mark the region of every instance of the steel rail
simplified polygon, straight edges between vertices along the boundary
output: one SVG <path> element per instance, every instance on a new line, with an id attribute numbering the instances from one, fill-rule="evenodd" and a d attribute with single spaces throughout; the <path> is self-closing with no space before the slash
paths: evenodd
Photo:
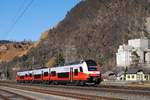
<path id="1" fill-rule="evenodd" d="M 34 92 L 38 92 L 46 94 L 54 95 L 67 97 L 72 98 L 83 100 L 120 100 L 122 99 L 108 97 L 98 96 L 93 95 L 89 95 L 78 93 L 72 93 L 68 91 L 67 92 L 63 91 L 52 90 L 48 90 L 43 88 L 39 88 L 38 86 L 38 88 L 34 86 L 19 85 L 11 84 L 1 84 L 0 82 L 0 86 L 1 85 L 17 89 L 25 90 Z"/>
<path id="2" fill-rule="evenodd" d="M 35 99 L 25 96 L 12 92 L 6 90 L 0 89 L 0 92 L 4 92 L 10 94 L 14 95 L 13 96 L 8 96 L 1 94 L 0 93 L 0 98 L 4 99 L 5 100 L 12 100 L 12 97 L 16 96 L 14 97 L 16 98 L 17 97 L 22 98 L 26 100 L 35 100 Z"/>
<path id="3" fill-rule="evenodd" d="M 23 86 L 27 85 L 25 86 L 31 85 L 37 87 L 39 87 L 43 88 L 41 87 L 45 88 L 43 87 L 50 88 L 54 88 L 58 89 L 62 88 L 66 89 L 79 90 L 95 91 L 111 92 L 120 93 L 129 94 L 142 95 L 146 96 L 150 96 L 150 88 L 140 87 L 141 88 L 126 86 L 109 86 L 101 85 L 97 87 L 91 87 L 83 86 L 85 87 L 77 86 L 73 86 L 57 85 L 53 85 L 37 84 L 33 84 L 27 83 L 29 84 L 25 83 L 27 84 L 24 83 L 20 83 L 22 84 L 16 84 L 19 85 L 25 85 Z M 12 83 L 15 84 L 17 83 Z"/>

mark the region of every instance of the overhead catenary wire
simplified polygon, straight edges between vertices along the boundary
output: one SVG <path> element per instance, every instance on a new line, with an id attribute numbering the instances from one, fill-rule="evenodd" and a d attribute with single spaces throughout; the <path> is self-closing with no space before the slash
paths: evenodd
<path id="1" fill-rule="evenodd" d="M 11 26 L 10 27 L 6 32 L 5 37 L 6 39 L 9 34 L 9 31 L 11 31 L 13 24 L 14 22 L 15 24 L 16 18 L 17 20 L 17 15 L 22 11 L 24 6 L 25 6 L 25 1 L 27 0 L 23 0 L 22 4 L 20 5 L 15 16 L 13 17 L 12 22 L 13 23 L 11 23 L 7 26 Z"/>
<path id="2" fill-rule="evenodd" d="M 29 9 L 32 4 L 34 0 L 31 0 L 24 8 L 21 13 L 20 13 L 18 17 L 15 16 L 15 19 L 11 25 L 11 26 L 8 31 L 7 31 L 5 35 L 8 36 L 6 38 L 10 35 L 12 31 L 15 27 L 16 25 L 19 21 L 24 15 L 27 10 Z M 25 2 L 23 2 L 22 6 L 24 6 Z M 21 10 L 17 11 L 20 12 L 20 11 Z M 27 0 L 23 0 L 25 1 Z M 20 9 L 21 9 L 21 8 L 20 7 Z"/>
<path id="3" fill-rule="evenodd" d="M 17 18 L 17 15 L 22 11 L 24 6 L 25 6 L 26 2 L 26 0 L 23 0 L 22 4 L 20 5 L 15 16 L 13 17 L 12 22 L 14 23 Z M 9 24 L 12 25 L 12 23 Z"/>

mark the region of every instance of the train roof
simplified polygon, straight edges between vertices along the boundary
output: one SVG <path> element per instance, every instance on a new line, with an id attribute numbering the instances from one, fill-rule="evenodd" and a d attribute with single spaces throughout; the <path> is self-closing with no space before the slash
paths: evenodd
<path id="1" fill-rule="evenodd" d="M 17 72 L 21 72 L 30 71 L 34 69 L 27 69 L 25 70 L 20 70 Z"/>
<path id="2" fill-rule="evenodd" d="M 47 67 L 37 67 L 33 69 L 24 69 L 17 71 L 20 72 L 31 71 L 31 70 L 42 69 L 49 68 Z"/>
<path id="3" fill-rule="evenodd" d="M 33 70 L 37 69 L 41 69 L 48 68 L 50 67 L 44 67 L 46 66 L 42 67 L 37 67 L 33 69 Z"/>
<path id="4" fill-rule="evenodd" d="M 75 61 L 77 62 L 73 62 L 64 64 L 64 66 L 69 65 L 81 64 L 85 61 Z"/>
<path id="5" fill-rule="evenodd" d="M 78 64 L 82 64 L 84 62 L 88 63 L 89 62 L 93 62 L 97 63 L 93 60 L 90 59 L 86 60 L 82 60 L 74 62 L 63 64 L 65 65 L 61 65 L 52 67 L 51 68 L 60 67 L 72 65 Z M 33 70 L 42 69 L 48 68 L 50 67 L 44 67 L 46 66 L 42 67 L 37 67 L 33 69 L 29 69 L 17 71 L 20 72 L 29 71 Z"/>

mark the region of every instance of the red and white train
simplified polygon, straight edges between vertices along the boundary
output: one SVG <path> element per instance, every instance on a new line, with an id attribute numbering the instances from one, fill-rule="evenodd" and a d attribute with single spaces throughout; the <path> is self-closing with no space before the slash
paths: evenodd
<path id="1" fill-rule="evenodd" d="M 87 60 L 79 63 L 66 65 L 64 66 L 49 68 L 42 68 L 29 70 L 21 71 L 17 72 L 16 79 L 17 82 L 22 83 L 42 83 L 59 84 L 69 84 L 82 85 L 91 84 L 96 85 L 100 83 L 101 81 L 101 73 L 97 66 L 96 62 L 92 60 Z"/>

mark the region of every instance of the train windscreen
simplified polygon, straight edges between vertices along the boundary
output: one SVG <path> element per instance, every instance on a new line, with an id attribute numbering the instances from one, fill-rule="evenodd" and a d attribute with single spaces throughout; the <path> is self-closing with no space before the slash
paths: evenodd
<path id="1" fill-rule="evenodd" d="M 97 71 L 97 65 L 95 61 L 91 60 L 87 60 L 86 62 L 88 67 L 88 71 Z"/>

